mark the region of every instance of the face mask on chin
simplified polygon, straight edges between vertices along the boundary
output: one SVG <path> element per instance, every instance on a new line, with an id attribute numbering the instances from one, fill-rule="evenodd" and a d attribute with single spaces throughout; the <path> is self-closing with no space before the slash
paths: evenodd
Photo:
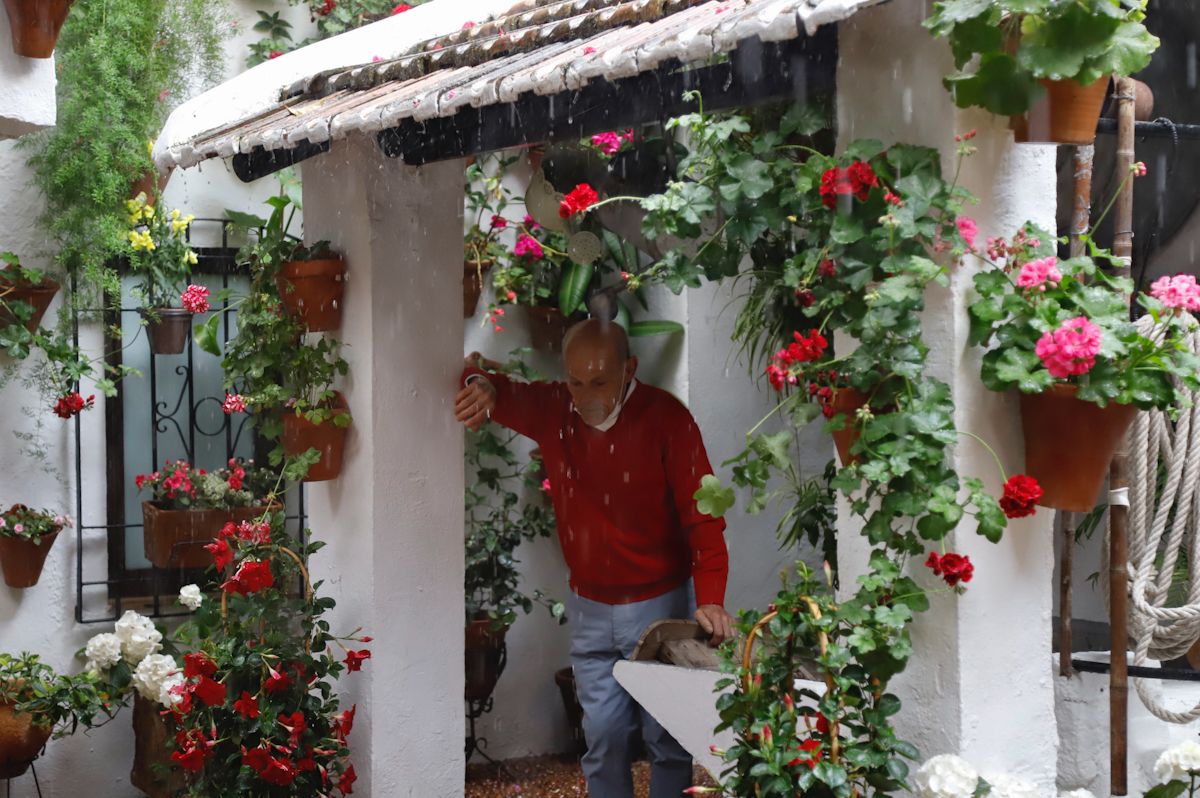
<path id="1" fill-rule="evenodd" d="M 607 431 L 613 427 L 617 421 L 625 403 L 636 385 L 636 380 L 632 379 L 628 384 L 628 388 L 622 385 L 622 395 L 610 413 L 602 420 L 594 423 L 591 419 L 595 419 L 603 411 L 583 413 L 578 407 L 573 405 L 575 411 L 587 425 L 599 431 Z M 593 409 L 589 407 L 589 411 Z"/>

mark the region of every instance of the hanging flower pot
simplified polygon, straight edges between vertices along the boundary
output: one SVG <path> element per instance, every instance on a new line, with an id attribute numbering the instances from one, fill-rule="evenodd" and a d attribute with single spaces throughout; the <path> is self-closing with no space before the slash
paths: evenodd
<path id="1" fill-rule="evenodd" d="M 32 716 L 25 713 L 17 714 L 12 703 L 0 703 L 0 779 L 11 779 L 23 775 L 31 764 L 39 755 L 49 738 L 51 730 L 34 725 Z"/>
<path id="2" fill-rule="evenodd" d="M 143 501 L 143 513 L 144 555 L 156 568 L 201 568 L 211 566 L 214 559 L 204 546 L 213 542 L 222 528 L 229 522 L 253 521 L 278 507 L 272 505 L 227 509 L 164 509 L 153 502 Z"/>
<path id="3" fill-rule="evenodd" d="M 465 699 L 473 701 L 484 701 L 491 695 L 498 681 L 502 668 L 504 642 L 508 627 L 493 629 L 491 619 L 473 620 L 467 625 L 465 635 Z"/>
<path id="4" fill-rule="evenodd" d="M 846 387 L 835 389 L 828 405 L 832 410 L 832 415 L 845 414 L 844 428 L 831 433 L 834 440 L 841 464 L 845 467 L 860 462 L 861 458 L 857 455 L 851 455 L 850 451 L 862 434 L 856 422 L 855 416 L 857 410 L 867 404 L 867 396 L 857 389 Z"/>
<path id="5" fill-rule="evenodd" d="M 185 349 L 192 324 L 193 314 L 188 310 L 176 308 L 156 308 L 149 311 L 144 309 L 140 312 L 147 325 L 147 332 L 151 353 L 161 355 L 181 354 Z"/>
<path id="6" fill-rule="evenodd" d="M 1021 394 L 1020 401 L 1025 447 L 1025 472 L 1038 481 L 1043 490 L 1040 506 L 1076 512 L 1089 512 L 1095 506 L 1113 455 L 1138 411 L 1134 406 L 1111 403 L 1103 407 L 1076 398 L 1076 385 L 1056 384 L 1041 394 Z"/>
<path id="7" fill-rule="evenodd" d="M 38 582 L 50 549 L 57 538 L 59 530 L 55 530 L 52 534 L 43 534 L 37 544 L 23 538 L 0 535 L 0 567 L 3 571 L 5 582 L 11 588 L 27 588 L 35 586 Z"/>
<path id="8" fill-rule="evenodd" d="M 59 283 L 47 277 L 43 277 L 40 282 L 35 284 L 19 283 L 5 277 L 4 272 L 0 270 L 0 301 L 5 303 L 24 302 L 33 306 L 33 315 L 23 324 L 30 333 L 35 332 L 53 299 L 60 289 Z M 0 330 L 18 321 L 16 316 L 6 305 L 0 305 Z"/>
<path id="9" fill-rule="evenodd" d="M 531 346 L 536 350 L 546 352 L 560 352 L 562 347 L 562 341 L 571 321 L 556 307 L 540 306 L 527 306 Z"/>
<path id="10" fill-rule="evenodd" d="M 173 170 L 164 175 L 152 168 L 132 184 L 130 191 L 130 200 L 136 199 L 141 194 L 145 195 L 147 206 L 153 206 L 159 197 L 161 197 L 173 173 Z"/>
<path id="11" fill-rule="evenodd" d="M 345 260 L 336 257 L 290 261 L 284 264 L 276 280 L 283 303 L 289 314 L 297 318 L 309 332 L 337 330 L 341 326 L 346 267 Z"/>
<path id="12" fill-rule="evenodd" d="M 135 692 L 132 720 L 135 740 L 134 762 L 130 774 L 130 783 L 151 798 L 171 798 L 187 787 L 183 771 L 171 761 L 169 741 L 172 737 L 157 705 Z"/>
<path id="13" fill-rule="evenodd" d="M 23 57 L 44 59 L 52 56 L 61 28 L 66 19 L 72 0 L 4 0 L 10 23 L 14 51 Z"/>
<path id="14" fill-rule="evenodd" d="M 320 453 L 320 460 L 311 466 L 304 482 L 324 481 L 337 478 L 341 471 L 348 428 L 334 423 L 332 419 L 319 423 L 315 423 L 294 412 L 289 411 L 284 413 L 281 443 L 288 456 L 297 456 L 315 447 Z M 349 407 L 343 395 L 336 391 L 330 409 L 337 411 L 348 411 Z"/>
<path id="15" fill-rule="evenodd" d="M 482 292 L 483 282 L 483 275 L 493 266 L 493 261 L 489 259 L 480 261 L 464 260 L 463 295 L 463 312 L 464 318 L 469 319 L 475 315 L 478 302 Z"/>
<path id="16" fill-rule="evenodd" d="M 1025 115 L 1011 117 L 1010 122 L 1016 142 L 1045 142 L 1065 144 L 1089 144 L 1094 140 L 1096 128 L 1110 79 L 1106 77 L 1084 86 L 1072 80 L 1040 80 L 1047 93 Z"/>

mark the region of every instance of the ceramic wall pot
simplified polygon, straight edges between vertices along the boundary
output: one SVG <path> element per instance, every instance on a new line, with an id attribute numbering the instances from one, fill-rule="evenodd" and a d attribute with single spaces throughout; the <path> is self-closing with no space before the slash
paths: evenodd
<path id="1" fill-rule="evenodd" d="M 25 539 L 6 536 L 0 536 L 0 568 L 3 572 L 5 583 L 10 587 L 23 589 L 35 586 L 38 582 L 50 549 L 56 540 L 60 530 L 55 530 L 52 534 L 42 535 L 37 545 Z"/>
<path id="2" fill-rule="evenodd" d="M 320 460 L 311 466 L 304 482 L 326 481 L 337 478 L 341 471 L 349 427 L 339 427 L 330 420 L 317 424 L 293 412 L 284 411 L 281 443 L 288 456 L 297 456 L 314 447 L 320 454 Z M 338 391 L 334 397 L 334 409 L 348 410 L 348 405 L 343 395 Z"/>
<path id="3" fill-rule="evenodd" d="M 45 59 L 52 57 L 61 28 L 67 17 L 72 0 L 4 0 L 9 19 L 14 53 L 29 58 Z"/>
<path id="4" fill-rule="evenodd" d="M 276 279 L 283 303 L 289 314 L 296 317 L 309 332 L 338 330 L 342 320 L 342 307 L 345 289 L 346 262 L 342 259 L 334 257 L 310 260 L 292 261 L 285 263 Z"/>

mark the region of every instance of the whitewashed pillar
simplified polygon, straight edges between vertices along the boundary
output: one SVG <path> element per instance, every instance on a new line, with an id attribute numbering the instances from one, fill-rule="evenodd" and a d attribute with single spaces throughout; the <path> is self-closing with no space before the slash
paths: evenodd
<path id="1" fill-rule="evenodd" d="M 305 238 L 308 243 L 327 238 L 348 260 L 348 285 L 341 336 L 351 373 L 344 386 L 354 418 L 343 472 L 339 480 L 309 485 L 309 520 L 315 536 L 329 544 L 313 560 L 314 578 L 328 581 L 325 591 L 339 602 L 332 621 L 336 631 L 349 631 L 361 624 L 372 637 L 373 658 L 360 673 L 344 676 L 340 688 L 347 704 L 358 702 L 356 724 L 350 742 L 360 781 L 354 792 L 382 797 L 462 795 L 464 762 L 463 433 L 453 419 L 452 398 L 462 366 L 463 332 L 461 309 L 463 162 L 455 161 L 414 168 L 383 156 L 370 138 L 336 142 L 330 152 L 303 164 Z"/>
<path id="2" fill-rule="evenodd" d="M 997 546 L 976 535 L 970 517 L 946 540 L 947 549 L 969 555 L 976 569 L 965 596 L 938 594 L 913 626 L 914 657 L 893 686 L 905 705 L 897 722 L 899 735 L 918 746 L 924 758 L 941 753 L 959 753 L 984 771 L 997 770 L 1033 780 L 1045 794 L 1054 789 L 1057 745 L 1053 684 L 1049 664 L 1053 580 L 1052 512 L 1040 508 L 1034 518 L 1011 521 L 1003 541 Z M 1055 153 L 1052 146 L 1014 144 L 1001 119 L 957 109 L 940 81 L 954 70 L 948 47 L 920 28 L 927 9 L 920 0 L 901 0 L 858 13 L 840 26 L 837 86 L 839 146 L 863 136 L 939 148 L 947 176 L 954 174 L 955 134 L 978 127 L 978 153 L 968 159 L 960 181 L 982 200 L 966 212 L 978 221 L 980 246 L 988 236 L 1011 235 L 1026 218 L 1053 232 L 1055 228 Z M 981 436 L 995 447 L 1009 474 L 1023 471 L 1023 448 L 1016 397 L 989 392 L 979 380 L 979 353 L 967 345 L 971 277 L 980 264 L 971 260 L 954 273 L 950 289 L 931 288 L 923 324 L 930 349 L 928 373 L 951 385 L 957 427 Z M 839 505 L 839 551 L 843 588 L 852 590 L 869 552 L 859 519 L 850 515 L 844 499 Z M 976 442 L 964 437 L 950 454 L 960 476 L 979 476 L 998 497 L 1002 483 L 990 455 Z M 909 570 L 920 583 L 933 586 L 938 580 L 917 560 Z"/>

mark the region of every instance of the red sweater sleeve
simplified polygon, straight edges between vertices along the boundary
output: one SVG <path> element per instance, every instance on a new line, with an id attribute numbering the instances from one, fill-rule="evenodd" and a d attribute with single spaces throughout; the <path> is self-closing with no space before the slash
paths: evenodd
<path id="1" fill-rule="evenodd" d="M 691 567 L 695 588 L 697 605 L 712 604 L 723 606 L 728 575 L 728 555 L 723 533 L 726 527 L 725 520 L 700 513 L 694 496 L 703 477 L 713 473 L 699 429 L 691 415 L 683 405 L 679 404 L 668 421 L 670 432 L 665 436 L 666 444 L 665 460 L 666 470 L 681 528 L 686 536 L 691 553 Z"/>
<path id="2" fill-rule="evenodd" d="M 556 424 L 559 415 L 556 411 L 560 406 L 561 400 L 558 384 L 538 382 L 525 383 L 512 380 L 503 375 L 489 373 L 477 368 L 468 368 L 464 370 L 461 380 L 464 385 L 471 376 L 478 375 L 485 379 L 495 387 L 497 395 L 495 409 L 492 417 L 494 421 L 520 434 L 536 441 L 542 439 L 547 433 L 549 426 Z M 558 434 L 556 428 L 549 433 Z"/>

